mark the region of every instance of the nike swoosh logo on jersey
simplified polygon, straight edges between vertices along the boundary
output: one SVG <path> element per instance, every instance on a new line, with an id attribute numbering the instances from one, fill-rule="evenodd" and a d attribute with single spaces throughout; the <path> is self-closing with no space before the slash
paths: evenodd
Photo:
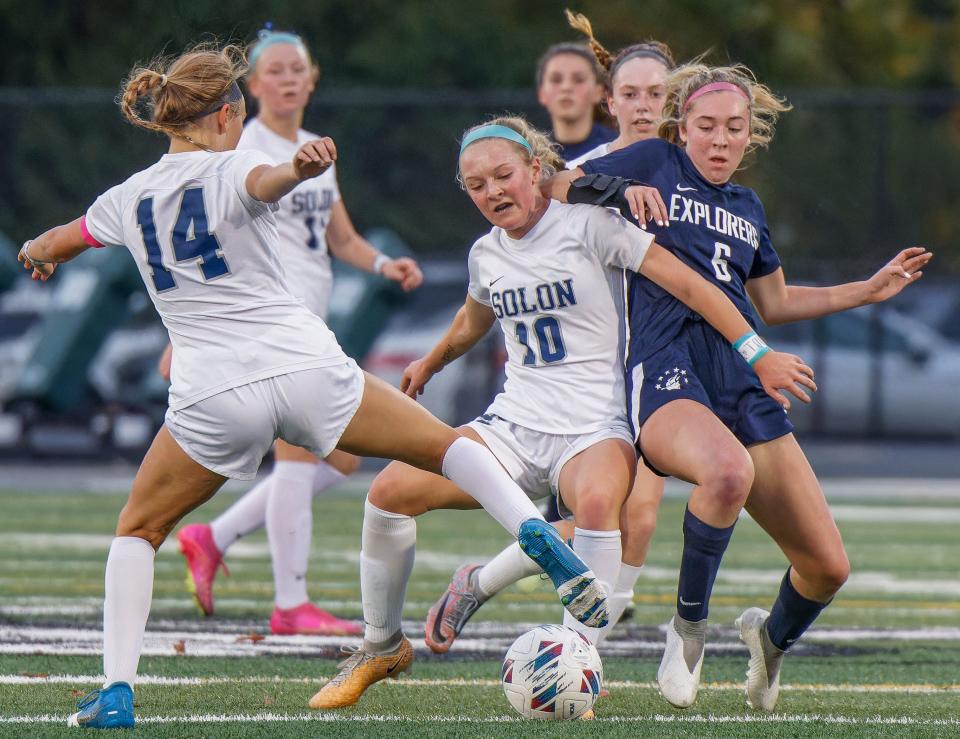
<path id="1" fill-rule="evenodd" d="M 676 186 L 677 191 L 683 192 L 692 191 L 697 191 L 697 188 L 693 187 L 688 187 L 682 186 L 678 183 Z"/>
<path id="2" fill-rule="evenodd" d="M 702 604 L 702 602 L 688 602 L 684 600 L 682 596 L 680 596 L 679 601 L 681 605 L 690 607 L 691 606 L 698 606 Z"/>
<path id="3" fill-rule="evenodd" d="M 501 276 L 491 281 L 490 281 L 489 285 L 492 286 L 497 282 L 505 277 L 505 275 L 501 275 Z"/>

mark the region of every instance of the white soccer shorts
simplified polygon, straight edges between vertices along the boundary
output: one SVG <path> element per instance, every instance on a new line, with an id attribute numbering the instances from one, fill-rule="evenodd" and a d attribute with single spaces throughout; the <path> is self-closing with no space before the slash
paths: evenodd
<path id="1" fill-rule="evenodd" d="M 364 374 L 351 358 L 344 364 L 297 371 L 249 383 L 222 392 L 176 411 L 167 410 L 165 421 L 167 429 L 184 452 L 200 465 L 223 476 L 239 479 L 253 479 L 264 456 L 277 438 L 307 449 L 322 459 L 332 452 L 360 404 L 364 387 Z"/>

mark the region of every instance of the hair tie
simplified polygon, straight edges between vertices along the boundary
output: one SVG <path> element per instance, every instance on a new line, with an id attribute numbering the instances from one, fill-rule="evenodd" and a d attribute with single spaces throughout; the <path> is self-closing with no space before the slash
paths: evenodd
<path id="1" fill-rule="evenodd" d="M 160 75 L 160 81 L 159 86 L 161 89 L 164 88 L 168 81 L 168 77 L 165 73 Z"/>

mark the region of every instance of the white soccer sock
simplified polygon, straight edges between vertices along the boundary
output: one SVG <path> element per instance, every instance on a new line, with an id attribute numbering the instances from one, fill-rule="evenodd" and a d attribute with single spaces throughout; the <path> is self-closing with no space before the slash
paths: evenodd
<path id="1" fill-rule="evenodd" d="M 115 682 L 125 682 L 133 687 L 152 599 L 155 552 L 151 544 L 145 540 L 137 537 L 114 537 L 109 551 L 105 574 L 104 627 L 104 688 Z"/>
<path id="2" fill-rule="evenodd" d="M 396 649 L 396 635 L 402 633 L 401 620 L 406 588 L 414 564 L 416 537 L 416 522 L 411 516 L 384 511 L 365 501 L 361 548 L 361 590 L 365 627 L 364 648 L 386 652 Z"/>
<path id="3" fill-rule="evenodd" d="M 508 586 L 517 582 L 525 577 L 542 573 L 542 569 L 520 549 L 519 544 L 515 542 L 504 549 L 478 571 L 477 578 L 477 587 L 484 599 L 490 598 Z"/>
<path id="4" fill-rule="evenodd" d="M 573 549 L 592 571 L 608 595 L 613 592 L 621 565 L 622 548 L 620 530 L 604 531 L 574 528 Z M 596 645 L 601 629 L 588 627 L 581 624 L 572 617 L 568 611 L 564 610 L 564 625 L 576 629 Z"/>
<path id="5" fill-rule="evenodd" d="M 324 460 L 320 460 L 315 466 L 315 474 L 313 479 L 312 492 L 314 496 L 318 495 L 347 478 L 345 475 Z"/>
<path id="6" fill-rule="evenodd" d="M 493 454 L 485 446 L 465 437 L 460 437 L 453 442 L 447 450 L 442 462 L 442 474 L 475 499 L 490 515 L 514 537 L 518 536 L 520 525 L 531 517 L 543 521 L 543 517 L 527 496 L 508 476 Z"/>
<path id="7" fill-rule="evenodd" d="M 621 562 L 619 574 L 612 593 L 608 599 L 608 624 L 601 629 L 595 645 L 599 646 L 608 636 L 632 600 L 635 586 L 643 566 L 634 566 Z"/>
<path id="8" fill-rule="evenodd" d="M 308 601 L 306 576 L 312 537 L 312 503 L 315 463 L 307 462 L 277 461 L 271 476 L 273 484 L 266 503 L 266 528 L 271 555 L 275 589 L 275 605 L 283 610 L 293 608 Z"/>
<path id="9" fill-rule="evenodd" d="M 225 511 L 210 523 L 212 536 L 218 549 L 223 553 L 238 539 L 262 527 L 265 523 L 267 503 L 273 482 L 273 471 L 236 501 Z"/>

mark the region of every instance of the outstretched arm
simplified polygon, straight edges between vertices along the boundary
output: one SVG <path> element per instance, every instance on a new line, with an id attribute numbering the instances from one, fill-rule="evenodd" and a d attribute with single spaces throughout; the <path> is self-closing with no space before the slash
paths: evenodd
<path id="1" fill-rule="evenodd" d="M 933 255 L 922 247 L 912 247 L 902 251 L 868 280 L 854 282 L 828 287 L 793 286 L 786 284 L 783 269 L 778 269 L 769 275 L 749 280 L 746 285 L 749 296 L 765 324 L 774 325 L 820 317 L 852 308 L 889 299 L 922 276 L 922 267 L 928 263 Z"/>
<path id="2" fill-rule="evenodd" d="M 52 274 L 57 264 L 71 260 L 91 246 L 84 238 L 83 216 L 67 224 L 54 227 L 32 240 L 26 242 L 18 255 L 18 259 L 24 264 L 25 269 L 32 269 L 32 279 L 46 281 Z"/>
<path id="3" fill-rule="evenodd" d="M 401 391 L 414 398 L 423 392 L 424 387 L 431 377 L 448 364 L 464 354 L 484 336 L 496 320 L 496 316 L 491 308 L 467 296 L 465 303 L 459 310 L 444 336 L 432 350 L 424 357 L 411 363 L 404 372 L 400 387 Z"/>
<path id="4" fill-rule="evenodd" d="M 338 156 L 332 139 L 326 137 L 307 142 L 300 147 L 291 162 L 275 166 L 261 165 L 250 171 L 246 179 L 246 189 L 250 196 L 261 202 L 269 203 L 276 202 L 295 188 L 301 181 L 319 176 L 331 166 Z"/>
<path id="5" fill-rule="evenodd" d="M 730 300 L 719 288 L 707 281 L 667 250 L 653 242 L 649 248 L 639 271 L 700 315 L 740 351 L 756 372 L 765 390 L 785 408 L 790 408 L 789 399 L 779 390 L 787 390 L 803 402 L 809 403 L 810 399 L 803 387 L 816 391 L 816 386 L 813 380 L 813 371 L 796 356 L 771 350 L 758 338 L 749 324 Z"/>
<path id="6" fill-rule="evenodd" d="M 398 282 L 403 290 L 408 292 L 419 287 L 423 279 L 422 273 L 416 261 L 408 257 L 392 259 L 381 253 L 357 232 L 341 199 L 333 205 L 326 233 L 327 244 L 334 257 L 358 269 L 381 275 L 386 278 Z"/>

